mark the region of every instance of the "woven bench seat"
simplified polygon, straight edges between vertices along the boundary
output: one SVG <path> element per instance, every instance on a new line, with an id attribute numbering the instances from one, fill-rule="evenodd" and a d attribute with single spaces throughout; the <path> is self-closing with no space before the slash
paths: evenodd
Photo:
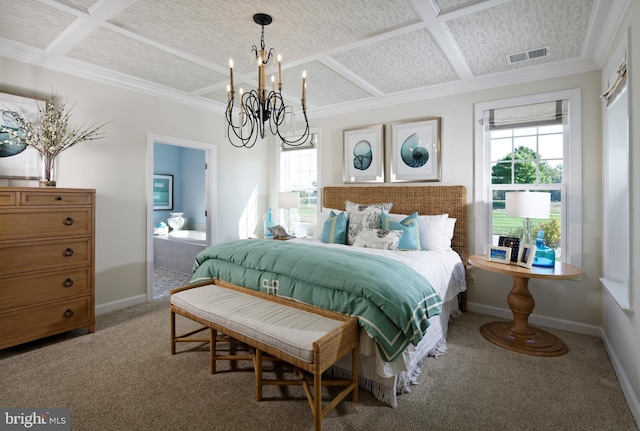
<path id="1" fill-rule="evenodd" d="M 175 354 L 177 341 L 210 341 L 211 371 L 215 373 L 215 359 L 247 359 L 247 356 L 235 356 L 215 357 L 215 346 L 218 332 L 247 345 L 256 350 L 253 358 L 256 377 L 256 400 L 262 400 L 262 386 L 266 384 L 286 385 L 295 384 L 303 386 L 313 413 L 315 430 L 320 431 L 322 418 L 351 392 L 353 402 L 357 402 L 358 392 L 357 353 L 358 331 L 357 319 L 271 295 L 250 290 L 217 280 L 212 283 L 181 287 L 171 291 L 171 353 Z M 322 373 L 350 351 L 352 355 L 353 372 L 350 380 L 331 381 L 331 386 L 344 386 L 343 390 L 323 408 L 322 403 Z M 298 370 L 303 370 L 314 375 L 310 382 L 303 373 L 295 373 L 301 379 L 287 380 L 264 380 L 262 373 L 263 352 L 274 358 L 290 363 Z M 189 336 L 200 330 L 192 331 L 187 334 L 175 335 L 176 314 L 200 323 L 211 331 L 210 339 L 190 339 Z"/>

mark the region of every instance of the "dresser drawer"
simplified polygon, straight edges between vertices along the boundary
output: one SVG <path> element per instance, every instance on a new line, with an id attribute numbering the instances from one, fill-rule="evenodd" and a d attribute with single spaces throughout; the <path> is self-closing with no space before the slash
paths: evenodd
<path id="1" fill-rule="evenodd" d="M 63 301 L 59 301 L 36 306 L 18 309 L 0 314 L 0 349 L 77 328 L 85 327 L 91 331 L 95 330 L 92 296 L 87 296 Z"/>
<path id="2" fill-rule="evenodd" d="M 16 277 L 0 278 L 0 313 L 15 308 L 23 307 L 37 303 L 66 299 L 90 294 L 93 290 L 91 273 L 92 267 L 53 272 L 45 271 Z"/>
<path id="3" fill-rule="evenodd" d="M 32 191 L 22 191 L 20 194 L 20 206 L 30 206 L 45 205 L 49 206 L 54 205 L 58 205 L 62 206 L 67 205 L 91 205 L 93 200 L 93 193 L 88 191 L 84 192 L 73 192 L 61 190 L 57 191 L 39 191 L 36 190 Z"/>
<path id="4" fill-rule="evenodd" d="M 22 238 L 34 238 L 53 237 L 77 235 L 87 235 L 91 233 L 92 221 L 92 213 L 91 208 L 56 208 L 47 210 L 41 209 L 36 209 L 20 211 L 0 209 L 0 240 L 4 240 Z"/>
<path id="5" fill-rule="evenodd" d="M 16 196 L 16 192 L 10 191 L 0 191 L 0 206 L 16 206 L 17 202 Z"/>
<path id="6" fill-rule="evenodd" d="M 52 269 L 57 270 L 91 265 L 93 257 L 93 247 L 91 238 L 76 238 L 72 239 L 62 239 L 42 241 L 31 240 L 27 241 L 7 241 L 0 244 L 0 275 L 21 274 L 25 271 Z"/>

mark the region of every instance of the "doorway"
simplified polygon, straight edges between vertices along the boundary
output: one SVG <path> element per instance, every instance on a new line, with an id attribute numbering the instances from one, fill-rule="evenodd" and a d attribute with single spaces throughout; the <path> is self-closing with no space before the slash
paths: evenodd
<path id="1" fill-rule="evenodd" d="M 175 150 L 188 153 L 197 153 L 201 151 L 187 151 L 191 149 L 204 151 L 204 184 L 197 184 L 195 188 L 200 190 L 204 189 L 203 197 L 204 201 L 204 216 L 203 223 L 197 223 L 199 227 L 203 226 L 206 233 L 206 242 L 201 246 L 207 246 L 215 244 L 217 236 L 216 226 L 217 222 L 216 212 L 217 204 L 217 177 L 216 173 L 217 161 L 217 146 L 214 144 L 161 135 L 148 134 L 147 139 L 147 249 L 146 257 L 147 263 L 147 301 L 154 301 L 154 281 L 156 277 L 154 269 L 154 243 L 159 237 L 153 234 L 157 216 L 154 211 L 154 174 L 161 173 L 156 171 L 156 145 L 160 144 L 163 149 Z M 162 270 L 161 274 L 168 277 L 168 282 L 176 284 L 176 286 L 164 286 L 165 290 L 183 284 L 186 278 L 183 271 L 177 272 Z M 194 247 L 188 242 L 173 242 L 178 247 Z M 182 175 L 178 174 L 175 182 L 181 184 Z M 180 206 L 183 201 L 176 199 Z M 177 206 L 174 210 L 182 210 Z M 202 214 L 197 214 L 200 219 Z"/>

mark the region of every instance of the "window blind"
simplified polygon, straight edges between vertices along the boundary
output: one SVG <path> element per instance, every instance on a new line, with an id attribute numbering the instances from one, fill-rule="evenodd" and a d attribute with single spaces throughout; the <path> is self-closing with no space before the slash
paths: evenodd
<path id="1" fill-rule="evenodd" d="M 624 87 L 626 83 L 627 75 L 627 69 L 626 52 L 620 61 L 618 66 L 615 71 L 609 78 L 608 82 L 608 86 L 604 93 L 601 96 L 607 103 L 608 106 L 616 97 Z"/>
<path id="2" fill-rule="evenodd" d="M 568 113 L 568 101 L 558 100 L 554 101 L 496 109 L 485 110 L 485 118 L 484 124 L 488 126 L 490 130 L 508 129 L 549 125 L 558 124 L 563 124 L 563 119 Z"/>

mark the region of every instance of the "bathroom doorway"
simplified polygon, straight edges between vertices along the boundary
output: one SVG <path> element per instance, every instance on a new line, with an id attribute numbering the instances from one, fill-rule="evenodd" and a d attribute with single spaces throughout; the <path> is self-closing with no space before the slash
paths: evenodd
<path id="1" fill-rule="evenodd" d="M 217 185 L 216 181 L 217 145 L 173 137 L 149 134 L 147 141 L 147 183 L 148 187 L 147 212 L 147 301 L 158 299 L 167 295 L 169 289 L 182 285 L 189 281 L 194 255 L 205 247 L 216 242 L 216 207 Z M 154 186 L 158 188 L 157 178 L 170 178 L 170 202 L 154 203 Z M 171 213 L 184 213 L 185 224 L 168 235 L 166 225 Z"/>

